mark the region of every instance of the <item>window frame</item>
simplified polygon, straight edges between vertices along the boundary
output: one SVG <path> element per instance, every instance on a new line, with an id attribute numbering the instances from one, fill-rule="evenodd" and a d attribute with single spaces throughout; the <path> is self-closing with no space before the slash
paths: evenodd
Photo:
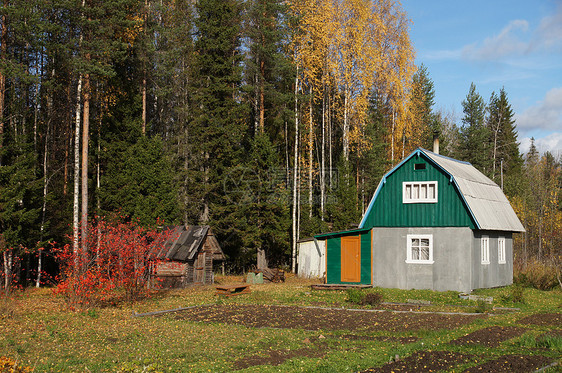
<path id="1" fill-rule="evenodd" d="M 417 203 L 438 203 L 438 181 L 404 181 L 402 184 L 402 199 L 404 204 Z M 429 192 L 430 186 L 434 186 L 434 197 L 432 198 L 427 197 L 423 198 L 420 197 L 419 192 L 417 198 L 412 198 L 414 188 L 418 188 L 420 192 L 423 186 L 425 186 Z M 410 188 L 410 193 L 407 193 L 408 187 Z"/>
<path id="2" fill-rule="evenodd" d="M 505 237 L 498 237 L 498 264 L 506 264 L 506 258 L 505 241 Z"/>
<path id="3" fill-rule="evenodd" d="M 489 236 L 485 235 L 483 235 L 480 240 L 480 246 L 481 252 L 480 250 L 481 256 L 481 264 L 485 265 L 486 264 L 490 264 L 490 260 L 489 241 Z"/>
<path id="4" fill-rule="evenodd" d="M 407 256 L 406 263 L 413 264 L 434 264 L 433 253 L 433 234 L 407 234 Z M 420 241 L 423 239 L 429 239 L 429 251 L 427 260 L 417 259 L 413 259 L 412 250 L 413 246 L 412 244 L 414 239 L 419 239 Z"/>

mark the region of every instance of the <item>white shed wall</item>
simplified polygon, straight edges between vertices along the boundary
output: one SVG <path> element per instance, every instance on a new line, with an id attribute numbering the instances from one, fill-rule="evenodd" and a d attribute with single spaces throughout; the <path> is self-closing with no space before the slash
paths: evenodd
<path id="1" fill-rule="evenodd" d="M 298 267 L 297 272 L 298 277 L 309 278 L 320 278 L 325 275 L 326 267 L 326 253 L 325 240 L 319 240 L 317 241 L 312 240 L 299 242 L 297 244 L 298 255 L 297 260 Z M 320 254 L 318 251 L 320 248 Z"/>

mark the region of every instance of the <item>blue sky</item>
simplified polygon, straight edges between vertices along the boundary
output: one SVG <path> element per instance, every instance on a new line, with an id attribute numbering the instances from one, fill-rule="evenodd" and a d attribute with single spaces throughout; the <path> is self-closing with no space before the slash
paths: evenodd
<path id="1" fill-rule="evenodd" d="M 492 92 L 497 92 L 504 86 L 514 112 L 522 152 L 527 152 L 530 142 L 530 138 L 534 136 L 539 152 L 550 151 L 557 157 L 562 156 L 562 0 L 473 0 L 469 1 L 421 0 L 402 0 L 402 6 L 412 21 L 410 36 L 416 52 L 416 65 L 424 64 L 435 86 L 435 109 L 454 113 L 457 124 L 461 125 L 462 111 L 462 102 L 467 95 L 471 82 L 475 83 L 478 92 L 488 102 Z"/>

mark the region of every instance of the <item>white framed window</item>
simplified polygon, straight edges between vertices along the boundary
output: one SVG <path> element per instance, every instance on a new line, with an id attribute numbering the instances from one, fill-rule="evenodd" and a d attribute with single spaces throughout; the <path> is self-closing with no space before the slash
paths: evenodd
<path id="1" fill-rule="evenodd" d="M 433 235 L 413 235 L 407 235 L 407 256 L 406 263 L 430 264 L 434 263 L 433 256 Z"/>
<path id="2" fill-rule="evenodd" d="M 438 181 L 425 181 L 423 182 L 403 182 L 403 203 L 436 203 L 438 194 Z"/>
<path id="3" fill-rule="evenodd" d="M 505 264 L 506 262 L 505 243 L 505 238 L 503 237 L 499 237 L 498 240 L 498 263 L 501 264 Z"/>
<path id="4" fill-rule="evenodd" d="M 489 237 L 487 236 L 482 236 L 481 239 L 481 263 L 484 264 L 488 264 L 490 263 L 489 258 Z"/>

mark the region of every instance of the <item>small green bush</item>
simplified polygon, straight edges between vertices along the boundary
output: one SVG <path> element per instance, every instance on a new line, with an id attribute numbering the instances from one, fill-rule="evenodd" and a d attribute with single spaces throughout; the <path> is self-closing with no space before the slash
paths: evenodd
<path id="1" fill-rule="evenodd" d="M 362 304 L 365 295 L 361 289 L 354 288 L 350 288 L 346 290 L 347 295 L 347 299 L 346 300 L 351 303 L 358 304 Z"/>
<path id="2" fill-rule="evenodd" d="M 504 301 L 523 304 L 525 303 L 524 292 L 524 287 L 520 284 L 515 284 L 515 285 L 511 287 L 511 290 L 509 294 L 505 294 L 500 297 Z"/>
<path id="3" fill-rule="evenodd" d="M 474 311 L 476 313 L 485 313 L 491 310 L 491 304 L 490 304 L 484 300 L 481 299 L 477 301 L 477 305 Z"/>

